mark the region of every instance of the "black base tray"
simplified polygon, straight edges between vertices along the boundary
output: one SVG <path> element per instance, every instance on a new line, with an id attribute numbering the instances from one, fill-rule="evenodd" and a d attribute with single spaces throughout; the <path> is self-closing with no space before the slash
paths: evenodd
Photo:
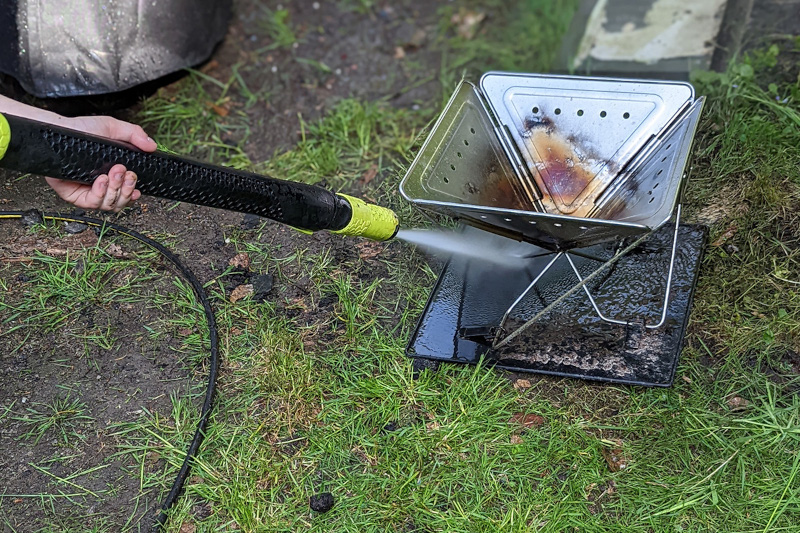
<path id="1" fill-rule="evenodd" d="M 680 225 L 672 286 L 665 324 L 657 329 L 646 329 L 645 324 L 659 323 L 675 225 L 667 224 L 588 285 L 600 309 L 608 316 L 631 321 L 626 325 L 614 325 L 599 319 L 582 289 L 574 293 L 501 349 L 491 349 L 489 343 L 475 334 L 490 332 L 499 325 L 502 315 L 553 256 L 532 258 L 528 269 L 510 268 L 453 258 L 444 266 L 405 352 L 410 356 L 430 360 L 475 364 L 481 360 L 505 369 L 611 382 L 666 387 L 672 384 L 682 346 L 707 235 L 705 226 Z M 517 307 L 506 327 L 511 332 L 578 282 L 565 258 L 560 258 Z M 584 257 L 572 257 L 584 277 L 602 264 L 586 256 L 609 259 L 616 249 L 612 243 L 576 250 Z M 532 246 L 531 255 L 547 252 Z M 465 227 L 464 232 L 481 231 Z"/>

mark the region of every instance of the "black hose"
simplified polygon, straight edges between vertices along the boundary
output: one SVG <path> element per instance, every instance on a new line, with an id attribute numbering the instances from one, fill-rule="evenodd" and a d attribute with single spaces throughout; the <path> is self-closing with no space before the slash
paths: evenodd
<path id="1" fill-rule="evenodd" d="M 148 153 L 124 143 L 57 126 L 7 114 L 3 114 L 10 128 L 10 141 L 4 155 L 0 152 L 0 167 L 38 175 L 92 184 L 97 177 L 108 172 L 116 162 L 137 174 L 137 188 L 141 194 L 261 216 L 304 230 L 341 230 L 348 225 L 353 215 L 350 204 L 345 198 L 323 187 L 273 178 L 241 170 L 214 165 L 162 150 Z"/>
<path id="2" fill-rule="evenodd" d="M 174 505 L 190 472 L 193 460 L 205 436 L 205 431 L 213 404 L 219 366 L 218 337 L 215 316 L 202 285 L 188 268 L 181 263 L 178 257 L 161 244 L 131 229 L 99 219 L 75 215 L 41 213 L 42 220 L 79 222 L 92 226 L 111 230 L 139 241 L 149 246 L 167 258 L 181 273 L 190 284 L 201 303 L 208 323 L 210 346 L 209 362 L 210 366 L 208 382 L 204 400 L 201 410 L 201 416 L 181 467 L 173 484 L 161 507 L 161 511 L 151 529 L 154 532 L 159 532 L 166 523 L 168 510 Z M 31 211 L 0 211 L 0 219 L 19 219 Z"/>

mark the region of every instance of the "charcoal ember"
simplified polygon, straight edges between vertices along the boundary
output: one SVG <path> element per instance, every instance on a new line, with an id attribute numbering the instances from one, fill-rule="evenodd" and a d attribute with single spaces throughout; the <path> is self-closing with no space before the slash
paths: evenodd
<path id="1" fill-rule="evenodd" d="M 311 496 L 310 501 L 310 506 L 312 510 L 320 513 L 324 513 L 330 510 L 333 506 L 335 502 L 332 494 L 328 492 L 324 492 Z"/>
<path id="2" fill-rule="evenodd" d="M 44 220 L 42 214 L 38 210 L 32 209 L 23 213 L 21 217 L 21 222 L 24 226 L 28 228 L 32 227 L 36 225 L 40 225 L 44 224 Z"/>
<path id="3" fill-rule="evenodd" d="M 87 229 L 88 229 L 88 225 L 84 223 L 75 221 L 69 221 L 64 224 L 64 230 L 69 234 L 77 234 L 81 233 Z"/>
<path id="4" fill-rule="evenodd" d="M 250 214 L 245 214 L 241 223 L 241 227 L 246 230 L 253 230 L 258 228 L 262 222 L 262 218 L 256 215 Z"/>
<path id="5" fill-rule="evenodd" d="M 260 274 L 251 276 L 250 281 L 253 287 L 253 300 L 257 302 L 262 302 L 266 300 L 274 285 L 274 276 L 270 274 Z"/>

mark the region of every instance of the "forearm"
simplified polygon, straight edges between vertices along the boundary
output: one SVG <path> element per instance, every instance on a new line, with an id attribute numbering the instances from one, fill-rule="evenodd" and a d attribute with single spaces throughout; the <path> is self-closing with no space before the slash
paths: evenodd
<path id="1" fill-rule="evenodd" d="M 21 103 L 5 96 L 0 95 L 0 113 L 5 113 L 47 123 L 68 127 L 73 120 L 53 112 L 41 109 Z"/>

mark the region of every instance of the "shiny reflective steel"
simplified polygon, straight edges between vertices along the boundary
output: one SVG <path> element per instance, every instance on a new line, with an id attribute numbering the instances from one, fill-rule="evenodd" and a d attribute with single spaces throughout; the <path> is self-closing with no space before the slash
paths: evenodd
<path id="1" fill-rule="evenodd" d="M 527 164 L 528 168 L 543 196 L 542 201 L 546 212 L 587 217 L 595 207 L 595 200 L 616 178 L 631 158 L 673 121 L 675 117 L 695 97 L 692 85 L 680 82 L 653 82 L 649 81 L 490 72 L 482 77 L 480 87 L 498 121 L 508 127 Z"/>

